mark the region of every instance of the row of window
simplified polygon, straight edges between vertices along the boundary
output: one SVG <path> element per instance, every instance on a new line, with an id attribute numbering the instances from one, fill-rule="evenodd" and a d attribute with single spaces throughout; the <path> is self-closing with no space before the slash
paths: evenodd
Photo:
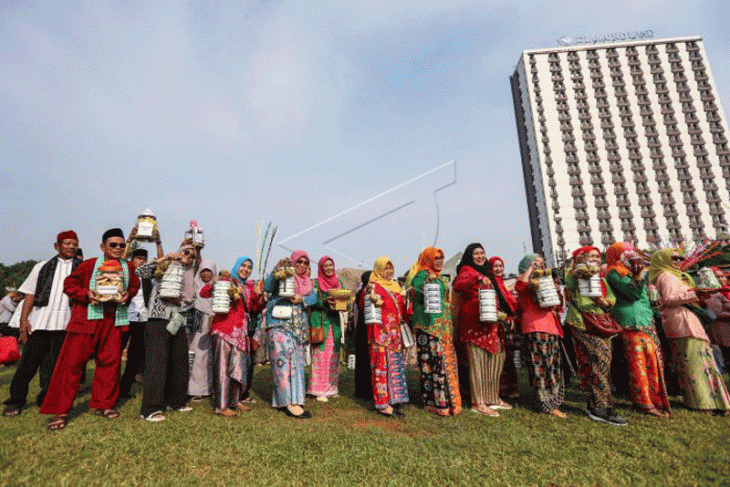
<path id="1" fill-rule="evenodd" d="M 660 105 L 659 113 L 667 132 L 691 228 L 697 236 L 704 236 L 703 224 L 682 141 L 657 46 L 646 46 L 654 88 Z M 613 241 L 612 228 L 598 151 L 580 59 L 577 52 L 568 52 L 567 58 L 588 165 L 602 241 L 606 245 Z M 591 49 L 586 56 L 608 160 L 618 205 L 618 215 L 625 240 L 635 240 L 633 220 L 614 128 L 598 53 Z M 606 50 L 611 81 L 633 173 L 645 228 L 650 238 L 659 238 L 645 171 L 618 54 L 614 47 Z M 671 238 L 680 238 L 680 226 L 654 118 L 636 47 L 629 46 L 626 51 L 649 150 Z M 693 148 L 713 219 L 713 227 L 725 228 L 724 214 L 712 173 L 693 100 L 676 46 L 668 44 L 666 51 Z M 591 243 L 591 230 L 587 213 L 573 127 L 558 53 L 549 53 L 549 58 L 554 92 L 574 202 L 581 243 Z M 687 49 L 700 93 L 700 100 L 706 113 L 726 181 L 730 190 L 730 153 L 726 154 L 727 142 L 699 49 L 695 43 L 687 43 Z M 547 131 L 535 60 L 531 55 L 532 79 L 538 99 L 538 113 L 548 166 L 553 207 L 557 216 L 559 208 L 548 144 Z M 564 245 L 562 227 L 556 217 L 560 246 Z"/>

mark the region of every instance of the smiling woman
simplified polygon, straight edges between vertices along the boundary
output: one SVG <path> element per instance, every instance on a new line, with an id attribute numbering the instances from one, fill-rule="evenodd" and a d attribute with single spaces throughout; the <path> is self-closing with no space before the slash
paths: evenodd
<path id="1" fill-rule="evenodd" d="M 305 402 L 305 346 L 309 337 L 309 323 L 307 309 L 317 303 L 317 293 L 313 291 L 312 282 L 308 275 L 309 267 L 309 255 L 303 251 L 294 251 L 290 258 L 280 260 L 275 268 L 264 281 L 264 290 L 271 295 L 267 305 L 265 318 L 274 387 L 272 406 L 295 418 L 309 418 L 312 414 L 303 409 Z M 282 296 L 280 283 L 288 277 L 292 277 L 290 271 L 292 262 L 295 266 L 294 277 L 295 282 L 293 295 Z"/>
<path id="2" fill-rule="evenodd" d="M 342 289 L 342 282 L 336 274 L 334 262 L 330 256 L 324 256 L 318 261 L 318 278 L 313 282 L 318 301 L 311 307 L 310 316 L 310 330 L 321 330 L 319 342 L 315 341 L 315 333 L 310 333 L 312 350 L 312 369 L 308 394 L 315 396 L 320 402 L 327 402 L 329 397 L 334 397 L 338 395 L 338 387 L 340 367 L 339 366 L 342 331 L 340 313 L 335 307 L 335 299 L 327 294 L 332 290 Z"/>
<path id="3" fill-rule="evenodd" d="M 511 406 L 499 397 L 499 386 L 505 358 L 505 345 L 504 334 L 501 323 L 497 320 L 489 321 L 481 321 L 480 312 L 480 290 L 493 289 L 489 278 L 490 270 L 484 248 L 477 242 L 467 247 L 457 268 L 457 276 L 453 284 L 454 291 L 459 294 L 459 308 L 457 316 L 457 325 L 461 341 L 466 344 L 467 351 L 472 410 L 483 415 L 495 417 L 500 415 L 495 409 L 511 409 Z"/>
<path id="4" fill-rule="evenodd" d="M 652 256 L 649 271 L 649 283 L 655 283 L 663 304 L 661 311 L 663 329 L 671 345 L 673 363 L 675 364 L 685 406 L 697 410 L 714 411 L 723 415 L 730 415 L 730 397 L 724 381 L 718 369 L 703 326 L 691 309 L 699 304 L 699 300 L 693 288 L 695 284 L 691 276 L 681 270 L 682 257 L 676 249 L 667 248 L 657 251 Z"/>
<path id="5" fill-rule="evenodd" d="M 409 273 L 411 286 L 409 290 L 413 306 L 412 322 L 415 330 L 421 381 L 421 393 L 427 410 L 440 416 L 457 415 L 462 411 L 461 396 L 459 386 L 456 355 L 453 344 L 453 333 L 448 288 L 440 274 L 444 264 L 443 250 L 428 246 L 421 254 L 417 263 Z M 426 298 L 426 286 L 435 291 L 433 297 Z"/>
<path id="6" fill-rule="evenodd" d="M 249 407 L 243 404 L 244 394 L 250 386 L 248 373 L 253 347 L 253 343 L 249 336 L 249 324 L 253 316 L 263 308 L 265 299 L 261 286 L 248 279 L 252 269 L 252 259 L 244 256 L 238 258 L 231 271 L 231 275 L 229 292 L 233 294 L 228 313 L 216 313 L 212 319 L 211 330 L 213 349 L 213 398 L 216 414 L 228 417 L 234 416 L 239 412 L 249 411 Z M 212 298 L 217 279 L 204 287 L 199 292 L 201 298 Z"/>
<path id="7" fill-rule="evenodd" d="M 178 250 L 151 262 L 137 269 L 137 274 L 143 278 L 151 278 L 154 274 L 157 282 L 150 296 L 149 316 L 145 332 L 145 357 L 143 397 L 140 413 L 143 418 L 149 421 L 157 422 L 165 419 L 164 412 L 167 409 L 183 412 L 191 410 L 187 402 L 189 377 L 187 333 L 181 329 L 192 315 L 192 307 L 195 300 L 195 277 L 200 261 L 200 250 L 196 251 L 187 241 Z M 161 287 L 163 278 L 162 267 L 180 265 L 182 273 L 182 281 L 180 291 L 175 297 L 166 297 L 161 294 Z"/>

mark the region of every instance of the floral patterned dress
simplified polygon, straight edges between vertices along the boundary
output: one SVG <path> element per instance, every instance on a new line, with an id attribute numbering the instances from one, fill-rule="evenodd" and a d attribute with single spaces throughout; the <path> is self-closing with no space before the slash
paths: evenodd
<path id="1" fill-rule="evenodd" d="M 306 295 L 301 303 L 293 304 L 289 298 L 279 296 L 279 283 L 272 273 L 264 280 L 264 290 L 272 295 L 267 304 L 265 322 L 268 335 L 269 353 L 274 386 L 272 398 L 272 407 L 281 408 L 290 405 L 304 405 L 306 388 L 305 381 L 305 348 L 309 334 L 309 326 L 306 307 L 313 305 L 317 299 L 316 293 L 313 291 Z M 273 317 L 273 309 L 278 306 L 290 307 L 292 311 L 292 318 L 282 319 Z"/>
<path id="2" fill-rule="evenodd" d="M 402 295 L 391 292 L 378 284 L 374 284 L 374 292 L 378 294 L 383 302 L 381 313 L 382 319 L 381 323 L 367 325 L 367 333 L 371 372 L 371 380 L 376 409 L 386 409 L 390 405 L 409 403 L 406 372 L 400 324 L 405 315 L 405 301 Z M 368 298 L 367 293 L 362 293 L 359 304 L 363 306 Z"/>
<path id="3" fill-rule="evenodd" d="M 453 344 L 453 334 L 448 295 L 448 289 L 440 277 L 434 281 L 440 285 L 441 305 L 441 314 L 430 314 L 425 312 L 424 293 L 424 285 L 427 280 L 428 270 L 422 270 L 415 275 L 412 282 L 411 295 L 413 306 L 412 324 L 415 330 L 420 376 L 421 393 L 426 407 L 439 415 L 460 414 L 462 407 L 461 396 L 459 390 L 456 353 Z"/>

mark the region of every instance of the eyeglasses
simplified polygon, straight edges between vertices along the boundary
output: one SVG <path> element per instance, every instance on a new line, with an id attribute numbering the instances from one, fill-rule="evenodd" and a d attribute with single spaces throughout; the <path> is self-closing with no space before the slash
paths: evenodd
<path id="1" fill-rule="evenodd" d="M 189 250 L 185 250 L 184 252 L 183 250 L 183 255 L 189 257 L 193 256 L 195 254 L 194 251 Z"/>
<path id="2" fill-rule="evenodd" d="M 671 256 L 671 260 L 674 261 L 684 261 L 684 258 L 680 256 Z"/>
<path id="3" fill-rule="evenodd" d="M 107 244 L 108 246 L 109 247 L 113 249 L 117 248 L 124 249 L 126 248 L 126 243 L 122 242 L 123 243 L 111 242 Z"/>
<path id="4" fill-rule="evenodd" d="M 299 260 L 297 260 L 296 263 L 298 265 L 307 265 L 309 262 L 307 260 L 301 259 Z"/>

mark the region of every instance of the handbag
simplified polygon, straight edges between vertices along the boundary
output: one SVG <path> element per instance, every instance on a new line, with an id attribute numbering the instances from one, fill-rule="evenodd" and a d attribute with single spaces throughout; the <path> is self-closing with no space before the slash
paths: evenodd
<path id="1" fill-rule="evenodd" d="M 19 354 L 17 339 L 11 335 L 6 337 L 0 337 L 0 364 L 8 364 L 16 362 L 20 359 L 20 352 Z"/>
<path id="2" fill-rule="evenodd" d="M 406 323 L 401 323 L 400 327 L 401 331 L 401 335 L 403 346 L 406 348 L 412 347 L 415 343 L 415 339 L 413 333 L 410 328 Z"/>
<path id="3" fill-rule="evenodd" d="M 275 305 L 272 310 L 272 317 L 276 319 L 287 320 L 293 318 L 293 311 L 291 306 L 281 305 Z"/>
<path id="4" fill-rule="evenodd" d="M 310 327 L 310 343 L 313 345 L 322 344 L 325 340 L 324 331 L 324 327 Z"/>
<path id="5" fill-rule="evenodd" d="M 582 318 L 588 334 L 603 338 L 608 338 L 621 332 L 622 328 L 609 313 L 600 314 L 596 313 L 582 313 Z"/>

